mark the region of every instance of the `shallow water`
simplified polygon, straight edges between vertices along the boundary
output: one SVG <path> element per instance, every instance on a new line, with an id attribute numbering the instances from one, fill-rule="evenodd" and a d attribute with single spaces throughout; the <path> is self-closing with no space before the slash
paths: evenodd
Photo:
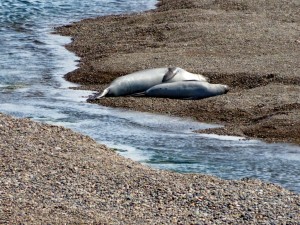
<path id="1" fill-rule="evenodd" d="M 267 144 L 263 142 L 254 140 L 243 140 L 238 137 L 230 137 L 213 135 L 195 134 L 192 130 L 218 126 L 199 123 L 191 120 L 103 107 L 86 103 L 85 98 L 92 92 L 86 91 L 76 91 L 67 88 L 76 85 L 65 81 L 62 77 L 66 73 L 76 68 L 77 57 L 64 49 L 63 44 L 70 42 L 69 38 L 49 34 L 54 27 L 72 22 L 83 18 L 115 13 L 126 13 L 153 8 L 155 1 L 142 0 L 138 1 L 62 0 L 49 1 L 35 0 L 1 0 L 0 7 L 0 112 L 20 117 L 28 117 L 38 121 L 64 126 L 88 135 L 94 138 L 98 141 L 118 150 L 121 155 L 125 156 L 157 168 L 168 169 L 183 172 L 198 172 L 212 174 L 227 179 L 239 179 L 245 177 L 253 177 L 279 184 L 291 190 L 300 192 L 300 147 L 283 144 Z"/>

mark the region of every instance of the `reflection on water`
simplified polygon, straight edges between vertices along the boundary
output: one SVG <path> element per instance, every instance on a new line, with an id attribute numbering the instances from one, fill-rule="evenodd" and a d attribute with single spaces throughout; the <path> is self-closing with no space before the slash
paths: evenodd
<path id="1" fill-rule="evenodd" d="M 138 11 L 154 7 L 154 1 L 80 0 L 54 0 L 50 1 L 32 0 L 1 0 L 0 7 L 0 111 L 9 114 L 19 117 L 28 117 L 38 121 L 65 126 L 85 134 L 89 135 L 99 141 L 119 150 L 120 154 L 154 167 L 172 170 L 180 172 L 198 172 L 216 175 L 228 179 L 239 179 L 245 177 L 253 177 L 280 184 L 292 190 L 300 192 L 300 147 L 283 144 L 268 144 L 254 140 L 244 140 L 238 137 L 229 137 L 214 135 L 195 134 L 192 130 L 217 126 L 215 125 L 202 124 L 194 121 L 171 117 L 108 108 L 86 103 L 85 99 L 92 92 L 86 91 L 76 91 L 67 88 L 76 85 L 65 81 L 62 76 L 77 67 L 75 62 L 78 58 L 64 49 L 63 45 L 71 39 L 50 34 L 52 27 L 70 22 L 85 17 L 91 17 L 105 14 Z"/>

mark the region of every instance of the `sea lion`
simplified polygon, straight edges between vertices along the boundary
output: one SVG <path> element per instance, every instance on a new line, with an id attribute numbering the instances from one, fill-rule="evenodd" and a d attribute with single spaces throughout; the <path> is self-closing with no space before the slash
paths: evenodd
<path id="1" fill-rule="evenodd" d="M 123 96 L 130 95 L 138 93 L 143 92 L 156 85 L 163 83 L 172 82 L 176 82 L 184 80 L 188 80 L 207 81 L 207 78 L 202 75 L 190 73 L 183 69 L 178 67 L 173 67 L 171 68 L 160 68 L 148 69 L 140 71 L 135 72 L 130 74 L 119 77 L 112 82 L 102 93 L 98 93 L 94 95 L 89 97 L 89 100 L 99 99 L 105 96 Z"/>
<path id="2" fill-rule="evenodd" d="M 150 88 L 145 92 L 144 93 L 145 96 L 152 97 L 175 98 L 178 99 L 200 99 L 219 95 L 227 93 L 229 91 L 229 87 L 227 85 L 219 84 L 211 84 L 207 82 L 191 81 L 178 81 L 180 82 L 169 83 L 165 83 L 159 84 Z"/>

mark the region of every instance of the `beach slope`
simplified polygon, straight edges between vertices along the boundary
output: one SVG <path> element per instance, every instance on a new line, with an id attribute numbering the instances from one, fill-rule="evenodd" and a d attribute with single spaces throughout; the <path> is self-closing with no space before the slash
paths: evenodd
<path id="1" fill-rule="evenodd" d="M 230 85 L 231 89 L 228 94 L 201 100 L 193 101 L 165 99 L 124 97 L 114 98 L 105 98 L 93 103 L 114 107 L 119 107 L 142 111 L 155 112 L 186 117 L 191 117 L 203 122 L 210 122 L 224 124 L 226 128 L 206 131 L 221 134 L 231 134 L 263 139 L 267 141 L 300 143 L 300 59 L 299 55 L 300 49 L 300 23 L 299 0 L 285 1 L 280 0 L 268 1 L 253 0 L 249 1 L 233 0 L 227 1 L 165 0 L 160 2 L 157 9 L 143 13 L 130 15 L 110 16 L 84 20 L 58 29 L 59 34 L 72 36 L 74 41 L 66 47 L 81 57 L 80 68 L 66 75 L 67 80 L 85 85 L 81 88 L 102 91 L 107 84 L 119 76 L 132 72 L 148 68 L 175 66 L 181 67 L 191 72 L 203 74 L 210 78 L 210 82 Z"/>
<path id="2" fill-rule="evenodd" d="M 7 224 L 222 224 L 251 224 L 255 223 L 270 224 L 299 224 L 300 218 L 300 195 L 291 192 L 273 184 L 264 183 L 258 180 L 227 181 L 210 176 L 198 174 L 182 174 L 152 169 L 120 156 L 116 153 L 88 137 L 71 131 L 65 128 L 37 123 L 27 119 L 16 119 L 0 114 L 0 175 L 0 224 Z"/>

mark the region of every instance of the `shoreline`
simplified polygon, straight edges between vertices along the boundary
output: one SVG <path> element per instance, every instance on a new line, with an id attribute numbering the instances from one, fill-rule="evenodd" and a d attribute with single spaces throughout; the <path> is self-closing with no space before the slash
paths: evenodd
<path id="1" fill-rule="evenodd" d="M 200 174 L 181 174 L 168 171 L 157 170 L 125 158 L 103 145 L 97 143 L 89 137 L 60 126 L 49 125 L 35 122 L 28 119 L 18 119 L 0 113 L 0 188 L 0 223 L 7 224 L 132 224 L 240 224 L 248 223 L 257 224 L 271 223 L 276 224 L 299 224 L 300 218 L 300 195 L 274 184 L 264 182 L 255 179 L 225 180 L 213 176 Z M 163 100 L 161 112 L 168 113 L 164 107 L 165 103 L 175 108 L 177 101 Z M 131 104 L 128 98 L 121 98 L 115 102 L 119 104 Z M 157 108 L 160 104 L 157 99 L 152 99 L 145 104 L 151 103 Z M 140 99 L 133 104 L 140 107 L 145 99 Z M 109 72 L 108 80 L 120 74 Z M 192 7 L 193 1 L 186 1 L 186 6 Z M 90 89 L 99 88 L 99 85 L 89 85 Z M 89 63 L 84 59 L 81 64 Z"/>
<path id="2" fill-rule="evenodd" d="M 157 9 L 129 15 L 107 16 L 84 20 L 56 29 L 59 34 L 73 37 L 73 42 L 65 47 L 69 50 L 76 53 L 81 59 L 79 69 L 69 73 L 64 77 L 69 81 L 81 84 L 83 89 L 100 91 L 114 79 L 122 75 L 139 70 L 158 67 L 179 66 L 191 72 L 203 74 L 209 78 L 212 83 L 220 83 L 229 85 L 231 89 L 226 95 L 200 100 L 183 100 L 127 97 L 107 98 L 95 101 L 93 103 L 111 107 L 125 108 L 138 111 L 152 112 L 183 117 L 189 117 L 205 123 L 217 123 L 225 126 L 225 129 L 211 130 L 206 131 L 224 135 L 238 135 L 249 138 L 259 139 L 269 142 L 284 142 L 300 145 L 300 139 L 300 99 L 299 94 L 300 90 L 300 69 L 296 59 L 297 51 L 300 47 L 296 30 L 299 25 L 299 20 L 294 13 L 293 8 L 281 9 L 277 0 L 269 6 L 263 4 L 259 10 L 254 2 L 241 4 L 235 2 L 202 4 L 196 1 L 162 1 Z M 288 18 L 284 10 L 291 10 Z"/>
<path id="3" fill-rule="evenodd" d="M 198 174 L 183 174 L 167 171 L 154 169 L 121 156 L 103 145 L 97 143 L 89 137 L 75 132 L 67 128 L 39 123 L 26 119 L 17 119 L 0 113 L 0 141 L 1 145 L 0 174 L 0 221 L 4 224 L 14 224 L 25 223 L 32 224 L 49 223 L 62 224 L 66 223 L 79 224 L 184 224 L 249 223 L 259 224 L 272 223 L 282 223 L 297 224 L 300 220 L 300 195 L 274 184 L 263 182 L 257 179 L 225 180 L 210 175 Z"/>

